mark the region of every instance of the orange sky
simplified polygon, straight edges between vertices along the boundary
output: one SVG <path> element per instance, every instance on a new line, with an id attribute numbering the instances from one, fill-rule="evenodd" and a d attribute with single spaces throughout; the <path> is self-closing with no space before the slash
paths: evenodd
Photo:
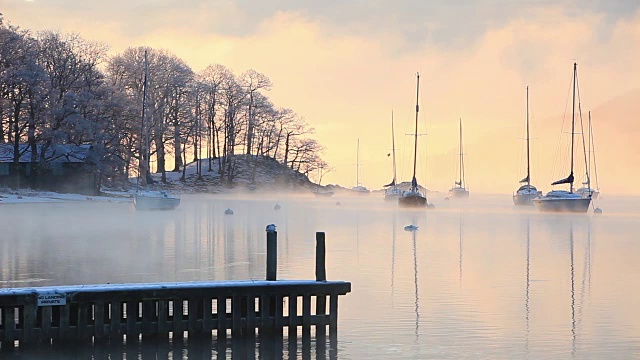
<path id="1" fill-rule="evenodd" d="M 573 61 L 577 61 L 583 111 L 592 110 L 598 165 L 599 184 L 604 194 L 640 193 L 632 180 L 640 174 L 630 164 L 637 154 L 639 136 L 637 120 L 640 109 L 640 14 L 638 6 L 625 0 L 610 3 L 633 5 L 627 10 L 605 8 L 606 2 L 593 1 L 594 7 L 580 11 L 559 5 L 535 5 L 526 10 L 503 9 L 499 0 L 482 0 L 487 5 L 438 5 L 413 11 L 411 2 L 398 2 L 407 8 L 392 11 L 374 0 L 365 12 L 349 7 L 324 9 L 320 4 L 292 7 L 290 1 L 267 2 L 273 11 L 248 8 L 232 1 L 189 1 L 157 3 L 151 10 L 143 7 L 144 1 L 118 1 L 90 6 L 80 1 L 2 0 L 2 12 L 9 23 L 33 30 L 50 29 L 79 32 L 85 38 L 107 42 L 115 54 L 130 46 L 147 45 L 172 51 L 198 71 L 211 63 L 221 63 L 239 73 L 251 67 L 269 76 L 275 85 L 268 95 L 277 106 L 291 107 L 316 129 L 316 138 L 327 148 L 324 157 L 335 169 L 322 182 L 355 186 L 356 141 L 360 138 L 361 183 L 374 190 L 391 180 L 391 160 L 387 155 L 391 147 L 390 118 L 392 109 L 395 114 L 399 180 L 410 180 L 411 136 L 415 96 L 415 72 L 421 72 L 421 99 L 420 132 L 429 134 L 419 138 L 418 181 L 433 190 L 446 191 L 453 183 L 456 173 L 459 117 L 463 119 L 467 184 L 472 192 L 511 193 L 525 175 L 523 143 L 525 112 L 525 87 L 529 85 L 532 138 L 533 184 L 547 192 L 550 181 L 567 175 L 566 152 L 559 152 L 559 140 L 566 144 L 568 124 L 562 129 L 569 92 Z"/>

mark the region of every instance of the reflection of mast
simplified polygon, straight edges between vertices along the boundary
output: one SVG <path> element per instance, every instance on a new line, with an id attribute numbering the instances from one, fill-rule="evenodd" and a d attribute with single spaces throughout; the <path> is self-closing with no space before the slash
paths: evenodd
<path id="1" fill-rule="evenodd" d="M 529 317 L 530 309 L 529 305 L 530 293 L 530 218 L 527 218 L 527 237 L 526 260 L 526 273 L 525 308 L 526 332 L 526 349 L 528 354 L 529 340 Z"/>
<path id="2" fill-rule="evenodd" d="M 414 265 L 414 272 L 415 294 L 415 305 L 416 321 L 416 325 L 415 332 L 416 340 L 418 339 L 419 321 L 419 308 L 418 283 L 418 279 L 417 256 L 417 250 L 416 235 L 417 231 L 413 231 L 412 234 L 413 245 Z"/>
<path id="3" fill-rule="evenodd" d="M 459 285 L 461 286 L 462 282 L 462 278 L 463 248 L 463 238 L 462 231 L 463 223 L 462 218 L 462 214 L 460 211 L 459 224 Z"/>
<path id="4" fill-rule="evenodd" d="M 397 220 L 394 212 L 393 223 L 392 242 L 392 246 L 391 273 L 391 282 L 392 308 L 393 306 L 394 284 L 395 259 L 395 254 L 396 232 L 396 224 Z"/>
<path id="5" fill-rule="evenodd" d="M 576 351 L 576 332 L 575 309 L 575 298 L 574 275 L 574 249 L 573 228 L 573 224 L 571 224 L 570 231 L 570 267 L 571 289 L 571 308 L 572 326 L 571 330 L 572 334 L 572 355 L 574 358 Z"/>

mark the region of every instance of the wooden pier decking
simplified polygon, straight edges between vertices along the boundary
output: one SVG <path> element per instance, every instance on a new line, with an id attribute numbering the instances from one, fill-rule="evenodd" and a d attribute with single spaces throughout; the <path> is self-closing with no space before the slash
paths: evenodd
<path id="1" fill-rule="evenodd" d="M 171 336 L 175 338 L 198 336 L 210 336 L 215 333 L 219 336 L 254 336 L 255 332 L 281 334 L 285 328 L 295 335 L 300 326 L 304 334 L 315 328 L 316 334 L 324 334 L 328 326 L 330 332 L 337 330 L 338 312 L 338 297 L 351 291 L 351 283 L 342 281 L 327 281 L 324 266 L 324 233 L 316 233 L 316 280 L 275 280 L 277 232 L 267 231 L 267 280 L 253 281 L 238 281 L 87 285 L 0 289 L 0 349 L 7 349 L 35 344 L 50 344 L 58 340 L 89 341 L 97 342 L 104 339 L 134 339 L 157 336 Z"/>

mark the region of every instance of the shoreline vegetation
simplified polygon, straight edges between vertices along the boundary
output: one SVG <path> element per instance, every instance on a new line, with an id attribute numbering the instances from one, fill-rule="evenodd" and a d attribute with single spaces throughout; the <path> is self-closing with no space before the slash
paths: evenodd
<path id="1" fill-rule="evenodd" d="M 231 188 L 246 186 L 248 176 L 252 186 L 258 187 L 270 179 L 259 180 L 258 162 L 271 162 L 272 167 L 278 165 L 292 173 L 274 178 L 285 188 L 292 188 L 292 182 L 311 184 L 307 176 L 315 176 L 320 184 L 324 174 L 333 170 L 322 158 L 324 146 L 313 138 L 315 130 L 294 110 L 274 104 L 267 95 L 274 85 L 266 75 L 252 69 L 236 74 L 224 65 L 212 63 L 197 72 L 184 60 L 167 50 L 143 46 L 130 47 L 119 53 L 110 55 L 106 44 L 51 30 L 33 31 L 11 24 L 0 16 L 0 123 L 0 142 L 3 155 L 0 165 L 0 187 L 73 191 L 98 196 L 101 188 L 128 188 L 131 177 L 140 175 L 140 187 L 147 187 L 147 180 L 152 179 L 150 189 L 158 182 L 168 189 L 176 186 L 175 177 L 195 187 L 194 191 L 214 191 L 223 186 Z M 68 155 L 74 147 L 86 149 L 83 156 L 71 159 Z M 189 162 L 197 165 L 186 174 Z"/>

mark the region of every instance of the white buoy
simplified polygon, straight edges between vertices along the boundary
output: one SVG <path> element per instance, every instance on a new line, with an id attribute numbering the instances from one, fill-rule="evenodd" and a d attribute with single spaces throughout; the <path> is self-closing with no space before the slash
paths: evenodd
<path id="1" fill-rule="evenodd" d="M 602 209 L 601 209 L 598 207 L 594 209 L 594 214 L 602 214 Z"/>
<path id="2" fill-rule="evenodd" d="M 274 206 L 274 210 L 280 210 L 281 208 L 281 207 L 278 203 Z"/>
<path id="3" fill-rule="evenodd" d="M 429 203 L 427 206 L 427 208 L 431 209 L 435 208 L 435 205 L 433 203 Z"/>
<path id="4" fill-rule="evenodd" d="M 232 210 L 229 208 L 225 210 L 225 215 L 232 215 L 234 214 L 233 210 Z"/>

